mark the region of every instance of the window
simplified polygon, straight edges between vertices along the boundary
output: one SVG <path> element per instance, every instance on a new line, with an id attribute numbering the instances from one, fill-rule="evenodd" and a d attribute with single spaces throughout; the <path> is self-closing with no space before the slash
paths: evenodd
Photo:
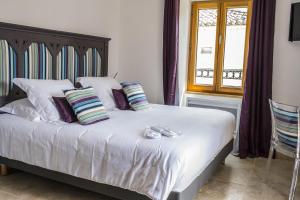
<path id="1" fill-rule="evenodd" d="M 227 94 L 242 95 L 243 93 L 244 80 L 247 63 L 251 10 L 252 2 L 249 0 L 218 0 L 220 1 L 202 2 L 194 2 L 192 6 L 191 31 L 190 50 L 188 81 L 188 91 L 197 92 L 203 92 Z"/>

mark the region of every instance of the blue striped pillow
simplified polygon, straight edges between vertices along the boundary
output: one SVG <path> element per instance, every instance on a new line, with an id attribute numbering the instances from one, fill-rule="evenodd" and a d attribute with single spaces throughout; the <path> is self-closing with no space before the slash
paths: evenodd
<path id="1" fill-rule="evenodd" d="M 135 111 L 142 110 L 150 108 L 150 106 L 147 99 L 141 84 L 133 82 L 125 82 L 121 83 L 122 86 L 125 94 L 126 94 L 129 104 Z"/>
<path id="2" fill-rule="evenodd" d="M 80 124 L 85 125 L 93 124 L 94 123 L 108 119 L 109 117 L 102 103 L 98 97 L 95 93 L 93 88 L 92 87 L 88 87 L 86 88 L 76 89 L 64 91 L 67 100 L 71 106 L 74 111 L 76 116 L 79 121 Z"/>

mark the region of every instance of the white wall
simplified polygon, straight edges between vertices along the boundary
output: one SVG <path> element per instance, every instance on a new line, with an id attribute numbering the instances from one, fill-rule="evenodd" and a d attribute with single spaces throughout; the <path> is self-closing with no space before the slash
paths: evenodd
<path id="1" fill-rule="evenodd" d="M 184 96 L 187 86 L 187 79 L 189 52 L 189 48 L 190 30 L 191 8 L 192 2 L 195 0 L 182 0 L 180 4 L 180 20 L 179 25 L 180 29 L 179 34 L 179 53 L 178 74 L 178 80 L 179 92 L 180 104 L 184 104 Z"/>
<path id="2" fill-rule="evenodd" d="M 291 3 L 294 2 L 300 2 L 300 1 L 290 0 L 277 0 L 276 20 L 275 29 L 274 57 L 273 80 L 273 98 L 279 101 L 290 104 L 295 105 L 300 105 L 300 42 L 292 42 L 294 43 L 288 41 L 289 29 L 290 13 Z"/>
<path id="3" fill-rule="evenodd" d="M 120 28 L 121 32 L 120 39 L 120 74 L 119 79 L 124 80 L 134 80 L 139 81 L 143 84 L 146 94 L 151 102 L 159 103 L 163 103 L 163 66 L 163 18 L 164 0 L 121 0 L 121 24 Z"/>
<path id="4" fill-rule="evenodd" d="M 120 20 L 120 0 L 0 0 L 0 21 L 5 22 L 38 27 L 64 31 L 107 37 L 111 38 L 109 53 L 109 74 L 113 74 L 118 71 L 119 63 L 119 34 L 120 28 L 119 24 Z"/>
<path id="5" fill-rule="evenodd" d="M 163 103 L 162 66 L 163 14 L 164 0 L 61 0 L 0 0 L 0 21 L 5 22 L 44 28 L 87 34 L 112 38 L 109 51 L 109 75 L 113 75 L 117 72 L 119 72 L 118 80 L 136 80 L 141 82 L 151 102 Z"/>

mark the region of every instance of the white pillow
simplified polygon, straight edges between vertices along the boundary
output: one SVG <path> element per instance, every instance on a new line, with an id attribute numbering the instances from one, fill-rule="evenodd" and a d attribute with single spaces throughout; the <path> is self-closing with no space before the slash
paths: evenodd
<path id="1" fill-rule="evenodd" d="M 22 89 L 26 93 L 29 100 L 35 108 L 40 115 L 43 121 L 56 121 L 60 120 L 60 116 L 58 112 L 52 99 L 53 96 L 60 97 L 64 96 L 63 90 L 68 90 L 74 88 L 73 84 L 68 80 L 41 80 L 33 79 L 15 78 L 12 82 Z"/>
<path id="2" fill-rule="evenodd" d="M 26 99 L 22 99 L 14 101 L 0 108 L 0 111 L 11 114 L 27 119 L 31 121 L 36 121 L 36 122 L 40 121 L 40 117 L 41 118 L 39 114 L 35 109 L 34 107 L 30 102 L 28 98 L 24 98 Z"/>
<path id="3" fill-rule="evenodd" d="M 107 110 L 112 110 L 116 108 L 116 107 L 112 92 L 112 89 L 121 89 L 122 87 L 119 82 L 114 79 L 115 78 L 107 77 L 80 77 L 78 78 L 77 79 L 77 83 L 78 82 L 84 87 L 89 87 L 89 86 L 93 87 L 97 95 L 103 103 L 103 104 Z"/>

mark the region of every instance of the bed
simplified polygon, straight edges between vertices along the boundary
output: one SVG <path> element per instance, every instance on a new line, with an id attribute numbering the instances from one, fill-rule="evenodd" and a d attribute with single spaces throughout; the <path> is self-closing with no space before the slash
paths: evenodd
<path id="1" fill-rule="evenodd" d="M 15 168 L 62 182 L 120 199 L 127 200 L 137 199 L 146 200 L 150 199 L 161 200 L 192 200 L 198 190 L 212 175 L 219 165 L 232 150 L 232 137 L 235 126 L 233 115 L 227 112 L 209 109 L 172 107 L 152 104 L 151 109 L 139 112 L 114 110 L 109 112 L 110 119 L 93 125 L 83 126 L 75 123 L 70 125 L 62 122 L 49 123 L 45 122 L 32 122 L 19 117 L 7 114 L 0 114 L 0 163 Z M 79 67 L 71 77 L 62 77 L 74 80 L 74 77 L 87 75 L 85 59 L 89 48 L 95 49 L 93 56 L 101 56 L 100 68 L 101 72 L 94 75 L 107 76 L 108 38 L 102 38 L 15 25 L 0 23 L 0 39 L 5 39 L 11 48 L 15 49 L 11 60 L 17 60 L 22 63 L 26 63 L 26 55 L 22 56 L 32 42 L 41 42 L 46 45 L 52 58 L 52 74 L 57 74 L 59 63 L 56 57 L 62 54 L 60 50 L 70 44 L 77 52 Z M 159 125 L 167 126 L 181 133 L 179 137 L 154 140 L 146 139 L 142 133 L 146 126 Z M 2 91 L 1 105 L 27 96 L 19 89 L 11 85 L 10 80 L 6 79 L 8 89 Z M 26 64 L 17 66 L 15 76 L 24 77 L 28 75 Z M 14 43 L 17 37 L 18 43 Z"/>

